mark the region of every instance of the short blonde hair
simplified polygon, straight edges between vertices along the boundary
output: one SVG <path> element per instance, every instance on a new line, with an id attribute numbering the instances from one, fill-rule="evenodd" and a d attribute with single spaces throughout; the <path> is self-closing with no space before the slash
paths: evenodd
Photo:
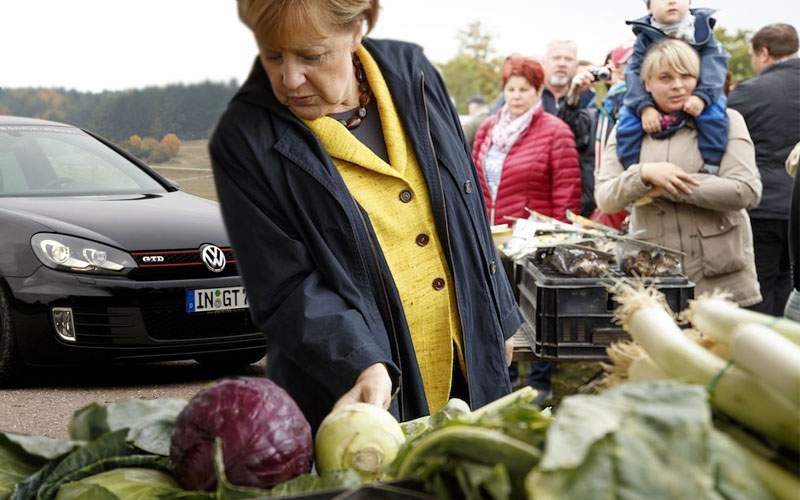
<path id="1" fill-rule="evenodd" d="M 242 22 L 251 29 L 259 41 L 280 41 L 289 39 L 299 31 L 310 31 L 316 35 L 322 35 L 331 27 L 347 29 L 362 21 L 366 22 L 368 33 L 376 24 L 379 7 L 379 0 L 237 0 L 239 17 Z"/>
<path id="2" fill-rule="evenodd" d="M 664 68 L 668 68 L 681 75 L 689 75 L 697 79 L 700 74 L 700 59 L 698 54 L 689 44 L 675 39 L 667 38 L 652 45 L 648 51 L 642 63 L 640 74 L 641 81 L 646 82 L 655 79 Z"/>

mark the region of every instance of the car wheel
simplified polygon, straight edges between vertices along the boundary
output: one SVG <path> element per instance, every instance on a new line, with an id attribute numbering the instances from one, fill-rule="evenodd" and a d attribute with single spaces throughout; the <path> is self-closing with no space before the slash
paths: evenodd
<path id="1" fill-rule="evenodd" d="M 239 369 L 244 368 L 261 360 L 265 354 L 265 350 L 261 350 L 214 354 L 205 355 L 196 357 L 195 360 L 204 367 L 217 372 L 235 371 Z"/>
<path id="2" fill-rule="evenodd" d="M 18 382 L 21 377 L 22 365 L 21 361 L 16 351 L 14 330 L 11 317 L 10 303 L 6 293 L 1 284 L 0 287 L 0 387 L 9 387 Z"/>

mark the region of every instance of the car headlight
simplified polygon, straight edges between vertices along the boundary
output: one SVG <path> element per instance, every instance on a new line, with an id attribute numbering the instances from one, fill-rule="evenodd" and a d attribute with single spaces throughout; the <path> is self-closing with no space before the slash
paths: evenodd
<path id="1" fill-rule="evenodd" d="M 134 259 L 124 251 L 99 243 L 75 237 L 57 234 L 45 233 L 38 233 L 32 237 L 31 242 L 34 253 L 44 265 L 53 269 L 82 273 L 120 275 L 125 274 L 136 266 Z"/>

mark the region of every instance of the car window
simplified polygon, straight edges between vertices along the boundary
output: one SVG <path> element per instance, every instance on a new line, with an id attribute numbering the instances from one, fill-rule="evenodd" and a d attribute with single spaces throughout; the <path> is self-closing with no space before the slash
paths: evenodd
<path id="1" fill-rule="evenodd" d="M 72 186 L 91 186 L 96 189 L 108 188 L 113 189 L 136 189 L 139 185 L 125 171 L 121 171 L 92 151 L 58 139 L 49 137 L 40 137 L 38 142 L 59 180 L 58 189 L 68 189 Z"/>
<path id="2" fill-rule="evenodd" d="M 13 152 L 0 150 L 0 194 L 23 191 L 27 189 L 25 178 Z"/>
<path id="3" fill-rule="evenodd" d="M 0 196 L 62 196 L 155 193 L 165 192 L 166 188 L 148 173 L 137 165 L 93 137 L 78 129 L 52 126 L 12 126 L 0 125 L 0 158 L 3 162 L 0 172 L 4 177 Z"/>

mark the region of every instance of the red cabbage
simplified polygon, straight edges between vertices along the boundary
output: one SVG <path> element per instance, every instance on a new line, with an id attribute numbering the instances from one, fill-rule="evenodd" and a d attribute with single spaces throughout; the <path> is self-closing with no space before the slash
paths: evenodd
<path id="1" fill-rule="evenodd" d="M 220 380 L 211 387 L 196 394 L 178 416 L 171 441 L 170 456 L 175 468 L 175 474 L 182 487 L 193 490 L 212 490 L 216 485 L 213 463 L 215 438 L 221 439 L 226 476 L 231 483 L 241 486 L 268 488 L 311 470 L 313 447 L 310 425 L 293 399 L 280 387 L 268 379 L 251 377 L 234 377 Z"/>

